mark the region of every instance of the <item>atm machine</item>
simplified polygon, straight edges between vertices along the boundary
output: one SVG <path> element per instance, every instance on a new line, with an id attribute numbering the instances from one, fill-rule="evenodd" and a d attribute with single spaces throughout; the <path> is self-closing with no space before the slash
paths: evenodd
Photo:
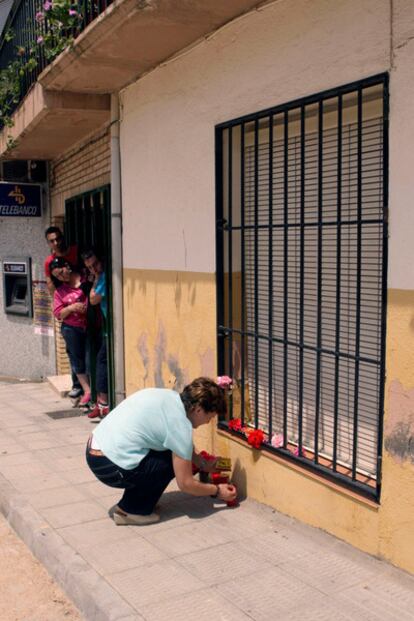
<path id="1" fill-rule="evenodd" d="M 4 308 L 5 314 L 17 315 L 31 317 L 33 316 L 32 287 L 31 268 L 31 257 L 10 257 L 3 259 L 2 264 L 3 280 Z"/>

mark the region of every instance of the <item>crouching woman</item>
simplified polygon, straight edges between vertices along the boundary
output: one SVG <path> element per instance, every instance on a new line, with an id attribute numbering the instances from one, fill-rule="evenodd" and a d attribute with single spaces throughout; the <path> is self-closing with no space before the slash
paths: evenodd
<path id="1" fill-rule="evenodd" d="M 99 424 L 88 441 L 86 456 L 89 467 L 98 479 L 109 486 L 124 489 L 123 495 L 114 510 L 113 517 L 116 524 L 147 524 L 159 521 L 160 517 L 155 511 L 156 504 L 169 483 L 175 476 L 179 489 L 194 496 L 212 496 L 225 501 L 235 500 L 236 488 L 229 484 L 201 483 L 193 477 L 192 462 L 208 471 L 212 471 L 216 463 L 203 464 L 199 454 L 194 451 L 193 440 L 193 429 L 208 423 L 218 414 L 223 415 L 226 411 L 225 392 L 213 380 L 201 377 L 192 381 L 180 394 L 170 389 L 151 388 L 138 391 L 123 401 Z"/>

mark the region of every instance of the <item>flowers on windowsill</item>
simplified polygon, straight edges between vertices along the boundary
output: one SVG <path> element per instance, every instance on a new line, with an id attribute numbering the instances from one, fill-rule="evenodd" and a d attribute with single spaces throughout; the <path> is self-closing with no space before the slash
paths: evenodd
<path id="1" fill-rule="evenodd" d="M 239 419 L 233 419 L 228 422 L 228 426 L 230 430 L 234 431 L 238 431 L 238 432 L 242 431 L 242 427 L 241 420 Z"/>
<path id="2" fill-rule="evenodd" d="M 276 448 L 279 448 L 283 447 L 284 442 L 284 438 L 283 434 L 273 434 L 271 440 L 271 445 Z"/>
<path id="3" fill-rule="evenodd" d="M 233 409 L 233 379 L 226 375 L 216 377 L 216 382 L 219 387 L 224 391 L 227 405 L 227 415 L 232 417 Z"/>
<path id="4" fill-rule="evenodd" d="M 283 434 L 278 433 L 280 434 L 273 434 L 272 438 L 271 439 L 271 445 L 276 448 L 283 448 L 284 446 L 284 438 Z M 287 449 L 294 455 L 299 457 L 299 445 L 294 448 L 289 448 L 287 445 Z M 306 453 L 302 446 L 302 448 L 300 455 L 302 457 L 306 457 Z"/>
<path id="5" fill-rule="evenodd" d="M 248 444 L 254 448 L 259 449 L 265 440 L 265 435 L 262 429 L 250 429 L 245 431 L 247 438 Z"/>
<path id="6" fill-rule="evenodd" d="M 259 449 L 267 439 L 267 437 L 262 429 L 257 429 L 247 426 L 242 426 L 242 422 L 240 418 L 233 418 L 228 421 L 228 429 L 231 431 L 241 433 L 247 438 L 248 444 L 254 448 Z M 232 394 L 233 388 L 238 388 L 238 380 L 233 380 L 230 376 L 225 375 L 217 377 L 216 382 L 226 393 L 230 404 L 232 404 Z M 250 417 L 248 417 L 245 421 L 246 422 L 250 421 Z M 230 407 L 230 413 L 233 412 L 231 405 Z"/>
<path id="7" fill-rule="evenodd" d="M 219 386 L 225 390 L 231 391 L 230 390 L 232 389 L 233 385 L 233 381 L 231 377 L 225 375 L 223 376 L 218 376 L 216 382 Z"/>
<path id="8" fill-rule="evenodd" d="M 292 451 L 295 456 L 299 456 L 299 448 L 298 446 Z M 306 457 L 306 454 L 303 448 L 301 450 L 300 456 L 302 457 Z"/>
<path id="9" fill-rule="evenodd" d="M 246 436 L 248 444 L 254 448 L 260 449 L 262 445 L 266 440 L 266 435 L 262 429 L 256 429 L 245 426 L 243 427 L 240 419 L 233 419 L 228 422 L 228 426 L 229 430 L 242 433 Z"/>

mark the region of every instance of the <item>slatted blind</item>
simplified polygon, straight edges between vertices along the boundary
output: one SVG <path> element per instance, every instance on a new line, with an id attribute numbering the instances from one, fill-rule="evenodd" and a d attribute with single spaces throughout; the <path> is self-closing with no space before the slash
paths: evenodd
<path id="1" fill-rule="evenodd" d="M 273 143 L 273 225 L 283 225 L 273 230 L 273 279 L 271 291 L 268 286 L 269 235 L 266 226 L 258 232 L 258 334 L 268 335 L 269 294 L 273 308 L 273 337 L 283 338 L 284 296 L 288 298 L 288 339 L 292 344 L 288 349 L 288 384 L 287 389 L 288 441 L 298 443 L 300 308 L 300 177 L 301 159 L 300 136 L 293 136 L 289 141 L 287 156 L 288 174 L 288 254 L 284 256 L 284 176 L 284 145 L 282 140 Z M 378 295 L 381 289 L 382 253 L 382 226 L 366 223 L 382 214 L 382 118 L 364 121 L 362 131 L 362 157 L 363 175 L 362 188 L 364 199 L 362 219 L 364 223 L 363 247 L 361 329 L 361 355 L 380 360 L 381 310 Z M 353 353 L 356 337 L 356 313 L 355 302 L 356 280 L 355 262 L 357 205 L 356 196 L 357 140 L 357 125 L 353 123 L 342 128 L 342 215 L 340 255 L 340 334 L 339 345 L 341 353 Z M 331 128 L 323 132 L 322 247 L 322 313 L 321 318 L 322 348 L 335 351 L 337 257 L 338 229 L 335 224 L 337 220 L 337 129 Z M 317 347 L 318 177 L 318 133 L 312 132 L 305 137 L 305 153 L 304 318 L 303 337 L 306 344 Z M 374 476 L 376 471 L 378 404 L 378 367 L 362 363 L 360 371 L 359 402 L 359 442 L 358 467 Z M 353 439 L 354 362 L 344 359 L 339 364 L 339 398 L 338 461 L 351 466 Z M 335 355 L 323 353 L 320 368 L 320 416 L 319 451 L 329 457 L 333 456 L 333 420 L 335 389 Z M 257 395 L 259 411 L 259 425 L 267 431 L 270 414 L 268 388 L 269 350 L 267 342 L 260 340 L 257 354 L 259 359 L 258 383 L 254 382 L 255 339 L 249 338 L 247 364 L 252 410 Z M 304 353 L 303 376 L 303 446 L 314 450 L 316 368 L 316 353 L 308 351 Z M 272 362 L 273 388 L 272 428 L 274 433 L 283 433 L 283 347 L 275 343 Z M 247 332 L 255 332 L 255 297 L 254 274 L 255 248 L 254 235 L 252 231 L 246 235 L 246 288 Z M 258 192 L 259 220 L 266 221 L 269 202 L 269 143 L 259 145 L 257 162 L 259 179 Z M 245 156 L 245 210 L 247 227 L 254 222 L 254 182 L 256 162 L 253 146 L 247 146 Z M 283 276 L 285 260 L 288 265 L 288 280 L 285 292 Z"/>

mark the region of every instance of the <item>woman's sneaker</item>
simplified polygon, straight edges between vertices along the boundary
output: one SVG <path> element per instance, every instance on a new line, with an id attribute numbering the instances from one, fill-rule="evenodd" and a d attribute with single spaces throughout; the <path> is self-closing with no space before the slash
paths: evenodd
<path id="1" fill-rule="evenodd" d="M 103 404 L 98 402 L 94 407 L 88 414 L 88 418 L 93 419 L 100 418 L 104 418 L 109 412 L 109 405 L 107 404 Z"/>
<path id="2" fill-rule="evenodd" d="M 118 525 L 145 525 L 155 523 L 160 520 L 160 515 L 156 513 L 152 513 L 148 515 L 134 514 L 127 513 L 122 510 L 116 505 L 113 515 L 114 522 Z"/>
<path id="3" fill-rule="evenodd" d="M 107 404 L 98 403 L 99 413 L 100 418 L 104 418 L 109 412 L 109 405 Z"/>
<path id="4" fill-rule="evenodd" d="M 72 399 L 76 399 L 80 398 L 83 392 L 82 388 L 78 387 L 72 387 L 72 389 L 68 392 L 67 396 Z"/>
<path id="5" fill-rule="evenodd" d="M 93 409 L 89 411 L 87 416 L 88 416 L 89 419 L 93 419 L 100 418 L 100 409 L 99 404 L 96 404 Z"/>

